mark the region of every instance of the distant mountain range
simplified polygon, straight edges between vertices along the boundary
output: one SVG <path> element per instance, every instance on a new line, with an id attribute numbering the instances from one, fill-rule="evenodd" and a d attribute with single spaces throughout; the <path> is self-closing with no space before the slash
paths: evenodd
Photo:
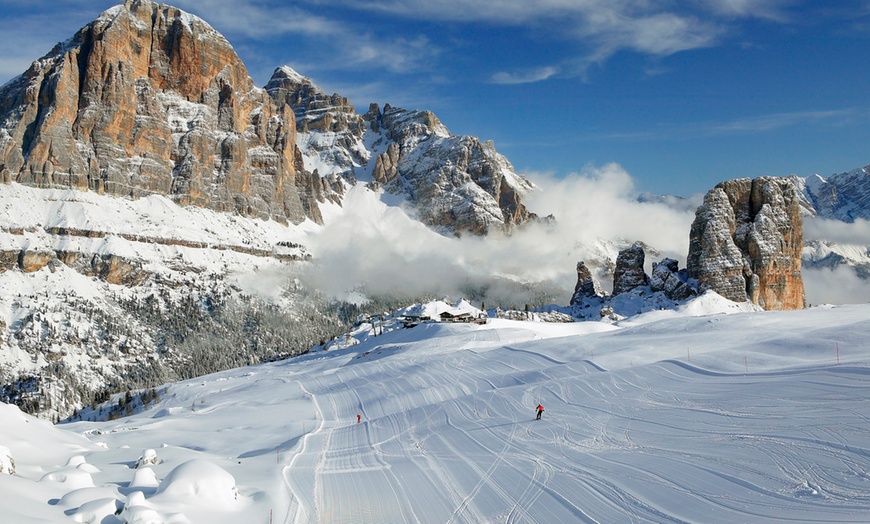
<path id="1" fill-rule="evenodd" d="M 844 222 L 857 227 L 856 223 L 870 221 L 870 165 L 847 172 L 833 175 L 827 178 L 816 175 L 804 178 L 793 176 L 789 178 L 804 197 L 802 208 L 806 218 Z M 813 234 L 808 235 L 805 227 L 805 238 L 803 254 L 803 267 L 836 269 L 842 267 L 851 267 L 861 279 L 870 280 L 870 235 L 870 227 L 863 227 L 864 234 L 850 235 L 845 239 L 821 238 Z"/>

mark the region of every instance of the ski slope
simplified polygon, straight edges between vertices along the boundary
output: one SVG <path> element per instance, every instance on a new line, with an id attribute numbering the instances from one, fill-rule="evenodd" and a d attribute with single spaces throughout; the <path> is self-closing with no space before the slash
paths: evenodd
<path id="1" fill-rule="evenodd" d="M 19 455 L 17 476 L 0 475 L 0 504 L 17 508 L 17 522 L 61 521 L 96 522 L 455 522 L 870 522 L 870 305 L 814 308 L 795 312 L 761 312 L 686 316 L 686 312 L 653 312 L 615 326 L 595 323 L 553 324 L 492 320 L 485 326 L 431 323 L 374 336 L 365 323 L 333 349 L 291 360 L 230 371 L 170 386 L 157 406 L 131 417 L 111 422 L 63 424 L 28 436 L 0 422 L 0 443 Z M 71 469 L 62 463 L 78 455 L 72 464 L 86 463 L 93 486 L 72 490 L 43 476 Z M 136 484 L 134 462 L 146 449 L 154 449 L 160 462 L 152 467 L 156 485 Z M 47 461 L 21 451 L 23 437 L 54 450 Z M 207 481 L 227 474 L 236 490 Z M 183 473 L 197 489 L 175 488 Z M 541 421 L 533 420 L 538 402 L 546 408 Z M 95 511 L 93 500 L 115 501 Z"/>

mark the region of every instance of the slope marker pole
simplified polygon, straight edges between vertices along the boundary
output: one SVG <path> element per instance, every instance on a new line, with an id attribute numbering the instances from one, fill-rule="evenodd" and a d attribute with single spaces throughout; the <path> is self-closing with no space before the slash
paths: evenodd
<path id="1" fill-rule="evenodd" d="M 839 345 L 837 341 L 836 344 L 836 357 L 838 366 L 840 364 L 839 351 Z"/>

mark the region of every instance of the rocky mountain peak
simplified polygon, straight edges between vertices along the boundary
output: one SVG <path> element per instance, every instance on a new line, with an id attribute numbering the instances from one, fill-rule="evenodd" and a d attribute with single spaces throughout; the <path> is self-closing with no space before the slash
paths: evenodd
<path id="1" fill-rule="evenodd" d="M 317 86 L 308 78 L 301 75 L 287 65 L 275 70 L 265 89 L 278 103 L 288 105 L 294 112 L 297 131 L 297 144 L 300 149 L 303 169 L 311 173 L 317 172 L 320 177 L 333 177 L 340 175 L 352 181 L 354 168 L 362 166 L 368 162 L 370 155 L 363 142 L 366 131 L 366 123 L 346 97 L 336 94 L 329 95 Z"/>
<path id="2" fill-rule="evenodd" d="M 42 187 L 70 187 L 133 197 L 156 193 L 170 195 L 176 202 L 282 221 L 300 221 L 306 217 L 295 184 L 296 131 L 293 116 L 252 83 L 246 69 L 226 39 L 205 22 L 174 7 L 143 0 L 128 0 L 81 29 L 75 36 L 32 65 L 26 73 L 0 90 L 0 125 L 0 171 L 4 180 Z"/>
<path id="3" fill-rule="evenodd" d="M 376 157 L 372 177 L 375 185 L 395 194 L 404 194 L 415 202 L 421 221 L 437 229 L 456 234 L 468 233 L 483 235 L 495 230 L 506 231 L 537 217 L 525 208 L 521 201 L 522 195 L 533 189 L 533 185 L 526 179 L 516 174 L 507 159 L 496 151 L 493 142 L 482 142 L 477 137 L 452 135 L 434 114 L 428 111 L 412 111 L 385 105 L 382 112 L 377 105 L 372 104 L 365 116 L 371 132 L 381 134 L 383 138 L 372 143 L 381 145 L 381 153 Z"/>
<path id="4" fill-rule="evenodd" d="M 583 304 L 584 300 L 592 298 L 599 298 L 604 296 L 604 294 L 595 280 L 590 270 L 587 266 L 584 261 L 579 261 L 576 267 L 577 277 L 577 282 L 575 286 L 574 293 L 570 302 L 571 305 L 578 305 Z"/>
<path id="5" fill-rule="evenodd" d="M 0 89 L 0 179 L 41 187 L 68 187 L 136 198 L 154 194 L 168 194 L 175 202 L 284 222 L 321 221 L 320 204 L 328 200 L 340 204 L 346 188 L 361 179 L 404 198 L 422 222 L 447 234 L 484 234 L 495 230 L 506 231 L 535 217 L 522 204 L 522 195 L 532 187 L 491 144 L 470 136 L 453 136 L 432 112 L 373 105 L 361 116 L 345 96 L 326 93 L 309 79 L 287 66 L 277 68 L 264 90 L 256 87 L 229 42 L 203 20 L 170 6 L 146 0 L 129 0 L 107 11 L 33 65 L 27 72 Z"/>
<path id="6" fill-rule="evenodd" d="M 789 180 L 775 177 L 763 177 L 756 179 L 736 179 L 721 183 L 705 195 L 703 204 L 698 208 L 690 233 L 690 246 L 687 261 L 689 276 L 698 280 L 699 291 L 710 289 L 731 300 L 742 302 L 748 300 L 767 309 L 799 309 L 805 306 L 803 283 L 801 276 L 801 254 L 803 239 L 799 194 Z"/>

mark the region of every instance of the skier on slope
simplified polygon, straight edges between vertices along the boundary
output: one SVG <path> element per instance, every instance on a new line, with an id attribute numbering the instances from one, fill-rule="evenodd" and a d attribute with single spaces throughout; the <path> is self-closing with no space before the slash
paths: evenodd
<path id="1" fill-rule="evenodd" d="M 542 413 L 544 410 L 543 406 L 540 404 L 536 407 L 537 413 L 536 420 L 540 420 L 542 415 Z"/>

